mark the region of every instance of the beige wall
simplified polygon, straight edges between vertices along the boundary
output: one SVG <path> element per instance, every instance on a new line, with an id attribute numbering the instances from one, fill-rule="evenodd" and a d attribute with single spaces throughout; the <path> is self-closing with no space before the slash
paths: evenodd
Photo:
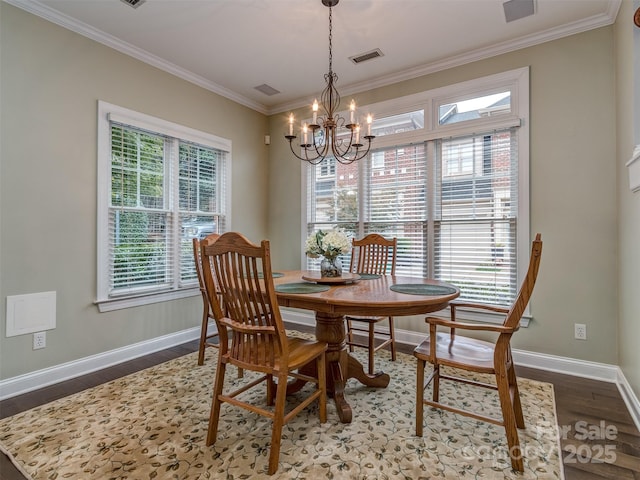
<path id="1" fill-rule="evenodd" d="M 627 0 L 622 3 L 615 29 L 617 89 L 617 153 L 616 158 L 618 171 L 619 262 L 619 364 L 626 378 L 631 385 L 637 397 L 640 397 L 640 212 L 640 192 L 632 193 L 629 188 L 627 168 L 625 164 L 631 157 L 635 145 L 640 144 L 640 65 L 640 29 L 633 26 L 632 18 L 635 8 L 640 7 L 640 3 Z"/>
<path id="2" fill-rule="evenodd" d="M 233 228 L 254 239 L 271 238 L 275 268 L 298 268 L 303 240 L 301 220 L 301 163 L 291 155 L 282 136 L 286 130 L 286 113 L 266 117 L 2 2 L 0 6 L 1 89 L 0 188 L 0 297 L 49 290 L 58 291 L 57 328 L 48 333 L 46 350 L 31 350 L 31 335 L 5 338 L 5 307 L 0 308 L 0 380 L 196 326 L 200 317 L 199 297 L 101 314 L 94 305 L 96 282 L 96 107 L 99 99 L 233 140 Z M 633 134 L 615 124 L 628 125 L 633 113 L 621 94 L 616 100 L 615 88 L 630 96 L 634 85 L 623 77 L 632 68 L 627 57 L 633 39 L 619 22 L 615 25 L 356 95 L 361 106 L 524 66 L 531 68 L 531 233 L 542 232 L 545 243 L 541 271 L 532 303 L 533 322 L 514 339 L 516 348 L 605 363 L 620 364 L 637 393 L 640 385 L 638 337 L 640 302 L 636 287 L 639 283 L 640 195 L 629 193 L 624 165 L 633 147 Z M 573 340 L 573 323 L 587 323 L 588 341 Z M 399 321 L 399 327 L 425 331 L 421 318 Z M 263 146 L 263 134 L 271 133 L 271 146 Z M 621 11 L 630 10 L 626 0 Z"/>
<path id="3" fill-rule="evenodd" d="M 1 83 L 0 218 L 0 296 L 2 300 L 0 332 L 0 378 L 4 379 L 200 325 L 201 297 L 197 297 L 100 314 L 93 304 L 96 296 L 96 147 L 97 101 L 101 100 L 227 138 L 233 141 L 233 227 L 255 240 L 263 238 L 267 230 L 267 178 L 268 152 L 262 141 L 269 125 L 265 116 L 0 1 L 1 25 Z M 47 349 L 32 351 L 31 335 L 5 338 L 5 302 L 7 296 L 51 290 L 57 291 L 57 329 L 47 332 Z"/>
<path id="4" fill-rule="evenodd" d="M 533 322 L 514 337 L 514 347 L 532 351 L 613 364 L 618 362 L 617 341 L 617 243 L 615 114 L 613 28 L 607 27 L 371 91 L 354 96 L 359 106 L 530 65 L 531 157 L 531 233 L 541 232 L 544 240 L 543 258 L 532 306 Z M 302 244 L 300 198 L 301 162 L 292 156 L 284 139 L 287 117 L 286 113 L 271 116 L 270 187 L 269 234 L 275 249 L 274 256 L 282 262 L 279 268 L 296 268 L 299 264 Z M 425 331 L 423 319 L 398 319 L 397 328 Z M 588 341 L 574 340 L 574 322 L 587 324 Z"/>

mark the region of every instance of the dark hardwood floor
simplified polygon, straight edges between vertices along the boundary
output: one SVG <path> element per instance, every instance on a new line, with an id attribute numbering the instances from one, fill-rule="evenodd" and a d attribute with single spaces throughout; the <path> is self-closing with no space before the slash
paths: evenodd
<path id="1" fill-rule="evenodd" d="M 516 369 L 519 376 L 552 383 L 555 391 L 558 422 L 561 432 L 566 432 L 561 441 L 563 451 L 565 480 L 627 479 L 640 480 L 640 433 L 635 427 L 615 384 L 522 367 Z M 4 418 L 43 404 L 192 352 L 197 350 L 197 342 L 194 341 L 77 378 L 5 400 L 0 402 L 0 418 Z M 5 455 L 0 454 L 0 480 L 25 480 Z M 398 344 L 398 349 L 406 353 L 412 353 L 412 347 Z"/>

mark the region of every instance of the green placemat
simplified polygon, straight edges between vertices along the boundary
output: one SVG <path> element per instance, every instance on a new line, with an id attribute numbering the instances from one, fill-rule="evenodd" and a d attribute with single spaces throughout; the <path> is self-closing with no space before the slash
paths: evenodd
<path id="1" fill-rule="evenodd" d="M 432 296 L 452 294 L 456 292 L 455 288 L 440 285 L 420 284 L 395 284 L 390 286 L 390 290 L 400 293 L 416 295 L 421 295 Z"/>
<path id="2" fill-rule="evenodd" d="M 292 283 L 277 285 L 275 288 L 276 291 L 282 293 L 314 293 L 323 292 L 329 290 L 330 286 L 326 285 L 322 285 L 311 283 L 300 282 L 298 283 Z"/>
<path id="3" fill-rule="evenodd" d="M 279 278 L 284 276 L 284 274 L 279 272 L 272 272 L 272 278 Z M 258 277 L 258 278 L 262 278 L 264 277 L 263 272 L 259 272 Z"/>
<path id="4" fill-rule="evenodd" d="M 358 274 L 360 277 L 360 279 L 368 280 L 372 279 L 376 279 L 381 278 L 381 275 L 377 274 L 359 273 Z"/>

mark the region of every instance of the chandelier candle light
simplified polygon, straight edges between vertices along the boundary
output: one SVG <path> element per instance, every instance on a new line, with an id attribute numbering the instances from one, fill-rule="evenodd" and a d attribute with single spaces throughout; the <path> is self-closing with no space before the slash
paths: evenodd
<path id="1" fill-rule="evenodd" d="M 319 102 L 315 99 L 312 108 L 313 115 L 311 125 L 303 124 L 301 128 L 302 132 L 302 140 L 298 148 L 302 150 L 302 155 L 297 153 L 292 141 L 298 137 L 294 133 L 294 116 L 290 113 L 289 120 L 289 132 L 285 137 L 289 142 L 292 153 L 301 160 L 306 161 L 314 165 L 321 163 L 327 157 L 334 157 L 339 163 L 350 164 L 367 156 L 371 146 L 371 140 L 375 138 L 371 133 L 372 115 L 367 115 L 367 131 L 363 138 L 367 141 L 366 147 L 361 141 L 360 125 L 356 120 L 356 109 L 355 100 L 351 101 L 349 111 L 349 123 L 345 125 L 345 119 L 335 112 L 340 105 L 340 96 L 335 86 L 338 78 L 332 69 L 332 7 L 338 4 L 339 0 L 321 0 L 323 5 L 329 7 L 329 71 L 325 76 L 326 86 L 321 95 L 321 105 L 326 115 L 318 117 Z M 345 128 L 350 132 L 344 138 L 339 138 L 338 129 Z"/>

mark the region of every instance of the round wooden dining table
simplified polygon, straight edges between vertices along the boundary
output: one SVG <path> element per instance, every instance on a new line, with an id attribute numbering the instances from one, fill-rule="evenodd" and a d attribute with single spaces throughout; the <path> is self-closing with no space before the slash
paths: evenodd
<path id="1" fill-rule="evenodd" d="M 370 276 L 346 273 L 339 279 L 322 279 L 316 271 L 280 271 L 274 279 L 279 306 L 315 311 L 316 328 L 315 333 L 317 340 L 327 342 L 327 391 L 334 398 L 341 423 L 350 423 L 352 419 L 352 410 L 344 394 L 346 381 L 353 377 L 366 386 L 385 388 L 391 379 L 388 374 L 381 372 L 371 375 L 365 372 L 363 365 L 349 353 L 346 342 L 345 315 L 374 316 L 403 316 L 425 314 L 441 310 L 447 307 L 450 301 L 458 297 L 460 293 L 458 288 L 450 284 L 426 278 L 394 275 Z M 289 386 L 289 392 L 299 390 L 305 383 L 296 382 Z M 314 285 L 323 285 L 322 291 L 315 291 Z"/>

